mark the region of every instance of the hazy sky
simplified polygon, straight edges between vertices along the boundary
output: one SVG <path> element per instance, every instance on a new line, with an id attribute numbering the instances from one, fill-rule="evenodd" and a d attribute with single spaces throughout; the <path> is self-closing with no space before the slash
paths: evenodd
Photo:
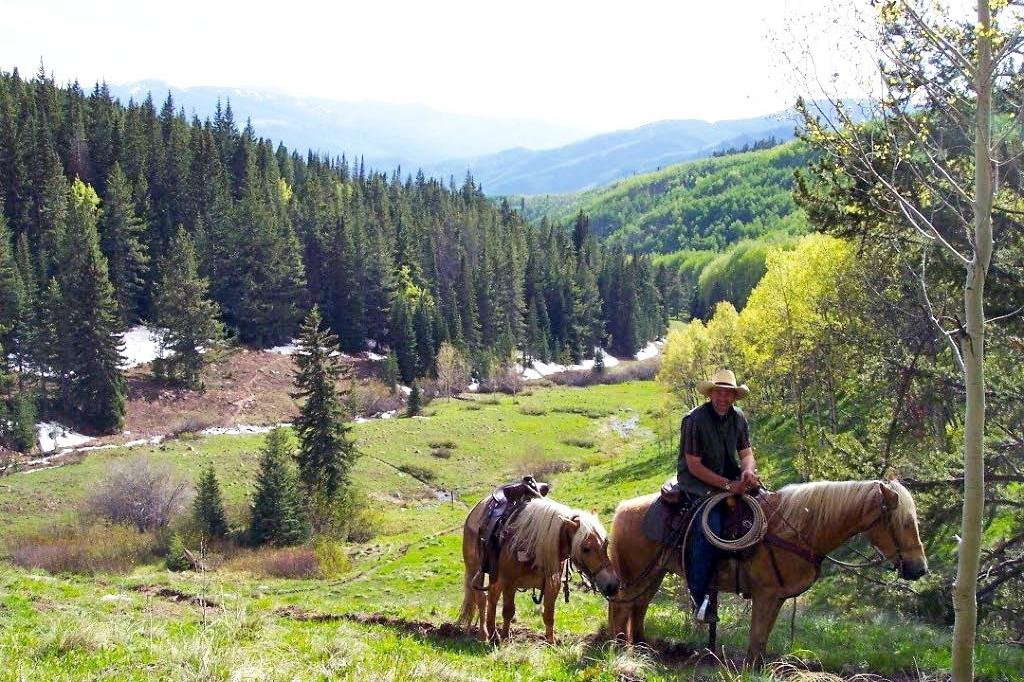
<path id="1" fill-rule="evenodd" d="M 101 78 L 113 83 L 155 78 L 179 86 L 212 85 L 268 89 L 335 99 L 422 103 L 442 111 L 564 122 L 586 131 L 606 130 L 673 118 L 730 119 L 766 113 L 790 106 L 796 93 L 775 41 L 790 18 L 821 6 L 814 0 L 764 0 L 704 2 L 635 0 L 623 2 L 441 0 L 241 2 L 215 0 L 150 3 L 145 0 L 83 1 L 43 0 L 1 0 L 0 69 L 35 73 L 41 57 L 60 83 L 77 79 L 87 88 Z M 849 64 L 825 44 L 815 55 L 819 71 L 831 73 Z"/>

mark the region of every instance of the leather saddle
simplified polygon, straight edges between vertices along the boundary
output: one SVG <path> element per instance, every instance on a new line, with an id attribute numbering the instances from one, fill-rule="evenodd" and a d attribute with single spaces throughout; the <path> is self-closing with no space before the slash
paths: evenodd
<path id="1" fill-rule="evenodd" d="M 499 554 L 509 521 L 530 501 L 548 494 L 551 486 L 547 483 L 536 481 L 532 475 L 527 475 L 521 480 L 496 488 L 487 498 L 483 517 L 478 535 L 478 540 L 480 544 L 481 568 L 474 581 L 474 588 L 486 589 L 483 576 L 487 576 L 487 585 L 492 584 L 498 577 Z"/>

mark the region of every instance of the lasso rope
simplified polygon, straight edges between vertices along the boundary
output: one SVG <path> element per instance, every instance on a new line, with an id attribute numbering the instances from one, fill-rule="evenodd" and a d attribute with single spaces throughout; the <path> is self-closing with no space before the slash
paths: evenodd
<path id="1" fill-rule="evenodd" d="M 735 552 L 751 547 L 761 542 L 767 532 L 768 524 L 762 507 L 751 496 L 743 494 L 738 497 L 742 500 L 752 512 L 753 520 L 751 527 L 745 534 L 738 538 L 730 540 L 719 536 L 710 528 L 709 521 L 710 511 L 727 498 L 732 497 L 732 493 L 722 492 L 711 497 L 704 503 L 701 515 L 701 529 L 708 540 L 713 546 L 726 551 Z"/>

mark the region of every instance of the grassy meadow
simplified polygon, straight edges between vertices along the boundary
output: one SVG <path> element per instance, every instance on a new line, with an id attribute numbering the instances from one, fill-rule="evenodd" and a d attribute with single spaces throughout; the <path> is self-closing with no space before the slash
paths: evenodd
<path id="1" fill-rule="evenodd" d="M 423 418 L 380 420 L 356 424 L 352 429 L 362 453 L 354 478 L 369 502 L 375 535 L 366 542 L 345 544 L 328 578 L 278 579 L 256 569 L 251 553 L 242 552 L 212 571 L 171 573 L 157 559 L 120 573 L 53 574 L 0 562 L 0 680 L 594 680 L 755 679 L 794 675 L 785 665 L 755 674 L 691 657 L 707 636 L 678 604 L 679 582 L 671 578 L 650 611 L 648 630 L 657 642 L 654 650 L 627 653 L 595 636 L 605 621 L 605 601 L 577 590 L 568 604 L 559 601 L 556 617 L 557 646 L 542 643 L 539 611 L 525 594 L 519 597 L 515 640 L 497 647 L 477 643 L 452 627 L 461 599 L 461 524 L 468 509 L 492 487 L 532 469 L 554 483 L 552 497 L 568 504 L 597 511 L 607 528 L 619 500 L 655 490 L 674 467 L 673 436 L 679 417 L 656 382 L 635 382 L 578 389 L 538 388 L 514 401 L 508 395 L 433 402 Z M 241 525 L 262 436 L 186 437 L 144 449 L 94 451 L 77 464 L 0 478 L 0 540 L 6 553 L 21 540 L 74 525 L 82 504 L 113 461 L 142 451 L 194 480 L 209 461 L 216 467 L 232 522 Z M 937 678 L 948 665 L 948 629 L 911 623 L 871 603 L 854 612 L 828 613 L 801 601 L 792 645 L 789 638 L 788 603 L 769 647 L 779 656 L 789 654 L 846 677 L 864 671 L 901 679 Z M 977 673 L 986 679 L 1024 679 L 1022 651 L 981 643 Z M 740 660 L 746 639 L 747 605 L 729 596 L 719 630 L 729 660 Z M 455 491 L 454 500 L 439 500 L 438 490 Z"/>

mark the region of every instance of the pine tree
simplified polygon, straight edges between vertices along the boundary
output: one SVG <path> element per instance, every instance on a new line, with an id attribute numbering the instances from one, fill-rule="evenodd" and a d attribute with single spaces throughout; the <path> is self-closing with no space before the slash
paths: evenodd
<path id="1" fill-rule="evenodd" d="M 292 447 L 287 431 L 279 427 L 268 433 L 261 454 L 260 467 L 257 474 L 256 489 L 253 500 L 249 528 L 249 540 L 254 545 L 272 544 L 282 546 L 300 543 L 309 538 L 310 530 L 300 500 L 296 477 L 289 466 L 290 454 Z"/>
<path id="2" fill-rule="evenodd" d="M 197 487 L 197 494 L 193 507 L 193 514 L 196 521 L 207 537 L 222 537 L 226 535 L 228 528 L 219 484 L 213 466 L 209 465 L 204 471 Z"/>
<path id="3" fill-rule="evenodd" d="M 407 384 L 413 381 L 417 375 L 417 358 L 416 335 L 407 298 L 400 293 L 394 302 L 390 327 L 391 342 L 392 348 L 397 358 L 401 380 Z"/>
<path id="4" fill-rule="evenodd" d="M 168 376 L 192 387 L 201 385 L 203 357 L 198 348 L 222 337 L 222 327 L 217 319 L 218 309 L 215 303 L 207 299 L 207 281 L 198 275 L 195 251 L 191 240 L 183 228 L 179 227 L 166 255 L 159 264 L 160 278 L 155 288 L 154 297 L 155 322 L 166 330 L 162 335 L 161 346 L 164 351 L 172 351 L 173 355 L 162 361 Z"/>
<path id="5" fill-rule="evenodd" d="M 178 572 L 185 571 L 189 569 L 191 565 L 186 554 L 186 548 L 182 536 L 178 533 L 173 533 L 167 555 L 165 558 L 165 568 L 171 571 Z"/>
<path id="6" fill-rule="evenodd" d="M 59 374 L 67 377 L 64 407 L 86 424 L 102 432 L 113 432 L 123 425 L 125 410 L 124 382 L 119 369 L 118 309 L 108 277 L 106 260 L 99 249 L 97 228 L 99 199 L 91 187 L 75 179 L 69 191 L 68 229 L 60 250 L 61 258 L 58 279 L 60 298 L 57 316 Z"/>
<path id="7" fill-rule="evenodd" d="M 142 242 L 148 226 L 136 215 L 131 186 L 119 163 L 114 162 L 106 181 L 107 191 L 104 200 L 103 215 L 101 223 L 101 248 L 108 261 L 109 275 L 119 304 L 121 321 L 129 323 L 137 319 L 142 309 L 146 275 L 149 262 L 146 246 Z"/>
<path id="8" fill-rule="evenodd" d="M 416 376 L 427 376 L 433 373 L 436 354 L 435 349 L 435 339 L 432 321 L 433 306 L 426 301 L 422 295 L 416 305 L 413 324 L 415 332 L 416 343 L 415 347 L 417 356 L 416 365 Z"/>
<path id="9" fill-rule="evenodd" d="M 1 204 L 0 205 L 0 342 L 13 351 L 18 350 L 14 341 L 17 329 L 24 313 L 25 291 L 19 270 L 14 257 L 13 245 Z M 6 365 L 6 356 L 0 356 L 0 365 Z"/>
<path id="10" fill-rule="evenodd" d="M 422 407 L 422 403 L 421 392 L 417 383 L 413 381 L 408 398 L 406 412 L 406 417 L 412 417 L 420 414 Z"/>
<path id="11" fill-rule="evenodd" d="M 337 347 L 336 337 L 321 325 L 320 311 L 315 305 L 300 328 L 300 351 L 295 357 L 298 368 L 294 381 L 297 391 L 291 396 L 305 400 L 294 423 L 294 427 L 299 439 L 299 448 L 296 456 L 300 478 L 307 492 L 329 501 L 346 492 L 350 482 L 350 473 L 357 455 L 354 444 L 348 437 L 349 428 L 344 424 L 341 406 L 336 386 L 342 369 L 332 356 Z"/>
<path id="12" fill-rule="evenodd" d="M 591 356 L 595 346 L 600 343 L 602 326 L 601 317 L 601 300 L 596 281 L 589 267 L 583 263 L 577 267 L 576 275 L 572 285 L 572 304 L 569 334 L 569 348 L 572 361 L 577 364 L 583 359 Z"/>

